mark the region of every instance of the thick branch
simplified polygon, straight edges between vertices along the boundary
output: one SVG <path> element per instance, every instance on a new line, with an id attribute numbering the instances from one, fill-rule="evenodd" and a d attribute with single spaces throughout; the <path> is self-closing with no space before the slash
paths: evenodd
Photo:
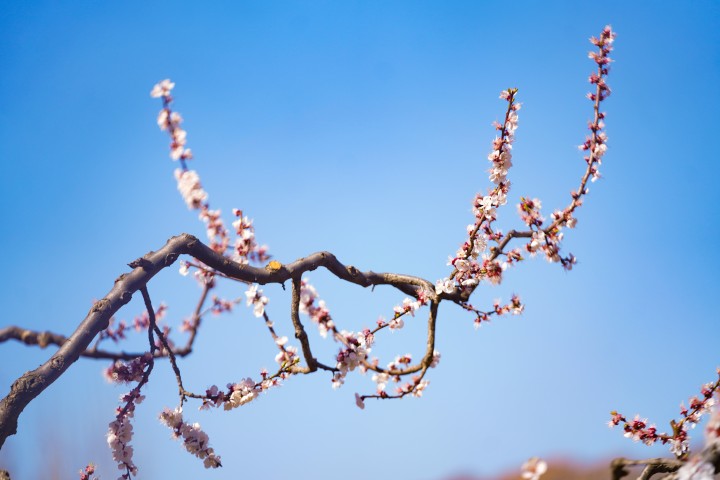
<path id="1" fill-rule="evenodd" d="M 263 284 L 284 282 L 294 277 L 299 278 L 305 272 L 324 267 L 340 279 L 366 287 L 373 285 L 391 285 L 407 294 L 415 296 L 419 287 L 427 290 L 434 301 L 438 301 L 432 283 L 419 277 L 390 273 L 362 272 L 352 266 L 346 266 L 339 262 L 335 256 L 328 252 L 319 252 L 276 269 L 264 269 L 240 264 L 218 254 L 191 235 L 183 234 L 170 239 L 166 245 L 156 252 L 151 252 L 129 264 L 134 270 L 120 276 L 107 296 L 95 303 L 86 317 L 71 336 L 63 341 L 57 338 L 60 348 L 40 367 L 23 375 L 14 382 L 8 395 L 0 401 L 0 449 L 8 436 L 16 434 L 18 417 L 27 405 L 66 371 L 87 349 L 91 341 L 103 330 L 107 328 L 111 317 L 124 305 L 130 301 L 134 293 L 145 286 L 159 271 L 173 264 L 181 254 L 188 254 L 225 275 L 238 280 Z M 14 338 L 7 332 L 8 338 Z"/>

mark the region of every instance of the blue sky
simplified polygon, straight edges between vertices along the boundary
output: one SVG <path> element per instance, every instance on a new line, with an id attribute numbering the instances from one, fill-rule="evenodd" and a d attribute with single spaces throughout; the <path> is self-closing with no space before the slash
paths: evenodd
<path id="1" fill-rule="evenodd" d="M 131 261 L 181 231 L 203 235 L 202 226 L 177 194 L 165 138 L 154 122 L 160 103 L 148 96 L 153 83 L 168 77 L 177 82 L 175 107 L 182 113 L 198 171 L 214 208 L 241 208 L 254 219 L 258 237 L 282 263 L 323 249 L 362 269 L 410 273 L 434 280 L 447 275 L 446 259 L 463 240 L 473 194 L 488 187 L 486 156 L 504 105 L 497 97 L 503 88 L 518 87 L 522 109 L 516 138 L 511 198 L 498 223 L 506 229 L 519 225 L 514 206 L 521 195 L 541 198 L 546 214 L 566 204 L 584 169 L 579 151 L 591 113 L 586 77 L 592 70 L 587 39 L 609 23 L 618 33 L 606 112 L 610 146 L 602 171 L 564 244 L 580 260 L 570 274 L 538 258 L 509 271 L 502 286 L 478 289 L 472 302 L 480 307 L 518 292 L 527 306 L 525 315 L 500 319 L 474 331 L 471 317 L 452 305 L 442 305 L 437 347 L 444 356 L 423 399 L 368 403 L 364 412 L 354 407 L 354 393 L 373 390 L 369 377 L 356 376 L 334 392 L 326 375 L 295 378 L 251 404 L 231 412 L 198 412 L 186 406 L 189 418 L 202 424 L 225 465 L 206 478 L 378 478 L 438 480 L 457 473 L 491 474 L 518 467 L 531 455 L 592 461 L 618 454 L 649 457 L 668 454 L 665 448 L 636 446 L 605 426 L 610 409 L 646 416 L 663 428 L 702 383 L 714 380 L 720 319 L 713 299 L 718 297 L 717 133 L 720 102 L 720 8 L 716 2 L 429 2 L 49 2 L 3 2 L 0 9 L 0 143 L 5 281 L 0 293 L 5 323 L 69 334 Z M 104 479 L 116 478 L 104 435 L 123 387 L 108 386 L 99 374 L 105 362 L 80 361 L 27 408 L 20 418 L 19 433 L 5 442 L 0 461 L 19 478 L 48 478 L 53 468 L 65 479 L 91 459 Z M 274 346 L 250 311 L 242 307 L 236 314 L 207 321 L 193 355 L 181 364 L 187 384 L 196 390 L 235 381 L 273 366 Z M 192 478 L 205 472 L 155 419 L 161 408 L 177 404 L 170 366 L 160 363 L 137 414 L 134 445 L 141 478 Z M 321 271 L 309 275 L 340 327 L 359 331 L 390 311 L 404 297 L 381 287 L 372 292 L 339 283 Z M 170 305 L 168 323 L 177 326 L 190 311 L 199 291 L 193 282 L 167 270 L 149 286 L 152 298 Z M 8 343 L 0 346 L 0 387 L 5 395 L 15 377 L 45 361 L 51 352 Z M 384 364 L 398 354 L 423 352 L 424 319 L 418 316 L 401 332 L 381 337 L 376 352 Z M 268 286 L 269 312 L 288 336 L 289 294 Z M 331 359 L 336 347 L 314 335 L 318 355 Z M 135 298 L 118 317 L 130 319 L 144 308 Z M 227 297 L 242 295 L 233 284 L 223 287 Z"/>

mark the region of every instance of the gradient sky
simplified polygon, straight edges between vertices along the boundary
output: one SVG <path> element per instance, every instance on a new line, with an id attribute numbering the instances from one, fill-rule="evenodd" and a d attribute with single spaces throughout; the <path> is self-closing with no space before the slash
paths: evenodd
<path id="1" fill-rule="evenodd" d="M 251 404 L 231 412 L 186 410 L 188 419 L 202 423 L 225 467 L 207 473 L 155 419 L 163 407 L 177 404 L 172 370 L 160 362 L 136 415 L 134 445 L 141 478 L 270 478 L 439 480 L 456 473 L 491 474 L 518 467 L 531 455 L 592 461 L 620 454 L 649 457 L 669 454 L 666 448 L 635 445 L 605 426 L 610 410 L 643 415 L 663 428 L 702 383 L 714 380 L 719 361 L 718 203 L 720 163 L 715 142 L 720 125 L 720 4 L 714 0 L 678 2 L 442 2 L 438 1 L 192 2 L 1 2 L 0 9 L 0 133 L 2 232 L 5 275 L 0 295 L 5 323 L 70 334 L 96 299 L 105 295 L 126 264 L 181 232 L 204 235 L 203 227 L 177 194 L 165 136 L 154 123 L 160 102 L 148 96 L 153 83 L 168 77 L 177 82 L 175 107 L 183 114 L 196 168 L 215 208 L 241 208 L 254 219 L 258 237 L 282 263 L 323 249 L 362 269 L 414 274 L 433 280 L 447 275 L 446 259 L 464 239 L 473 194 L 488 187 L 486 159 L 494 133 L 491 123 L 503 114 L 502 89 L 516 86 L 522 106 L 514 151 L 511 202 L 499 215 L 504 229 L 520 225 L 514 206 L 521 195 L 541 198 L 546 215 L 567 204 L 585 166 L 578 150 L 590 118 L 588 39 L 610 23 L 618 33 L 609 83 L 614 92 L 606 104 L 609 153 L 564 247 L 580 259 L 572 273 L 537 258 L 507 272 L 502 286 L 479 288 L 472 302 L 481 307 L 518 292 L 527 306 L 524 316 L 502 318 L 474 331 L 471 316 L 452 305 L 442 305 L 436 347 L 444 355 L 423 398 L 369 403 L 363 412 L 354 406 L 354 393 L 374 390 L 369 377 L 352 376 L 341 390 L 331 390 L 328 374 L 294 378 Z M 88 460 L 96 463 L 104 480 L 116 477 L 104 436 L 123 388 L 108 385 L 99 374 L 107 362 L 80 360 L 21 414 L 18 434 L 6 440 L 0 461 L 18 479 L 71 478 Z M 261 367 L 273 368 L 274 347 L 260 322 L 244 306 L 232 315 L 207 320 L 192 356 L 180 362 L 186 385 L 195 391 L 256 375 Z M 372 292 L 341 284 L 323 271 L 309 274 L 341 328 L 357 331 L 389 313 L 404 297 L 383 287 Z M 190 311 L 200 289 L 171 269 L 158 276 L 149 287 L 153 300 L 169 304 L 168 324 L 177 326 Z M 0 387 L 4 396 L 15 378 L 46 360 L 52 352 L 10 343 L 0 345 Z M 398 354 L 422 355 L 425 318 L 418 316 L 401 332 L 381 336 L 376 352 L 384 364 Z M 269 310 L 282 334 L 289 335 L 289 293 L 268 286 Z M 329 361 L 337 347 L 313 334 L 317 355 Z M 130 320 L 144 308 L 136 297 L 117 317 Z M 231 283 L 222 292 L 230 298 L 244 291 Z M 141 344 L 142 335 L 133 335 L 127 349 Z"/>

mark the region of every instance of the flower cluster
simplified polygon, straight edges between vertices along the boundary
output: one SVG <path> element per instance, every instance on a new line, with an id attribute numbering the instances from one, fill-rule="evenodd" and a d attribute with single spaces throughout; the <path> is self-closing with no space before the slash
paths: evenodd
<path id="1" fill-rule="evenodd" d="M 282 369 L 283 368 L 296 363 L 300 360 L 297 354 L 298 350 L 296 346 L 285 346 L 283 339 L 286 341 L 288 337 L 281 337 L 275 340 L 280 350 L 275 359 L 276 363 L 280 365 Z"/>
<path id="2" fill-rule="evenodd" d="M 545 220 L 540 214 L 541 202 L 537 199 L 527 199 L 521 196 L 521 202 L 517 207 L 522 220 L 530 227 L 531 240 L 525 245 L 525 249 L 532 257 L 541 251 L 549 262 L 561 262 L 565 269 L 571 270 L 576 261 L 575 257 L 571 254 L 566 257 L 560 256 L 560 244 L 564 236 L 561 228 L 565 225 L 572 229 L 575 225 L 577 220 L 572 216 L 572 210 L 557 211 L 552 214 L 553 224 L 544 230 L 542 226 Z"/>
<path id="3" fill-rule="evenodd" d="M 305 278 L 301 280 L 299 311 L 304 314 L 308 315 L 312 321 L 318 325 L 319 333 L 325 339 L 329 330 L 336 335 L 337 330 L 324 300 L 319 300 L 318 293 L 314 286 L 309 283 Z"/>
<path id="4" fill-rule="evenodd" d="M 191 425 L 184 422 L 181 407 L 174 410 L 165 409 L 159 416 L 161 422 L 170 428 L 173 432 L 172 436 L 176 439 L 182 437 L 184 446 L 188 452 L 203 460 L 205 468 L 216 468 L 221 466 L 220 456 L 215 455 L 214 450 L 208 446 L 209 442 L 207 434 L 201 430 L 200 424 L 196 423 Z"/>
<path id="5" fill-rule="evenodd" d="M 173 99 L 170 93 L 176 84 L 167 79 L 155 85 L 151 92 L 151 97 L 163 99 L 163 107 L 158 116 L 158 124 L 161 130 L 169 132 L 171 138 L 170 153 L 171 159 L 180 161 L 181 167 L 174 172 L 181 195 L 189 209 L 200 210 L 199 217 L 206 225 L 207 236 L 210 241 L 210 247 L 219 254 L 225 254 L 230 242 L 228 231 L 221 217 L 221 210 L 211 210 L 207 202 L 208 194 L 202 187 L 199 176 L 196 171 L 187 169 L 186 161 L 192 159 L 192 151 L 186 147 L 187 132 L 181 128 L 182 118 L 179 113 L 172 111 L 171 106 Z M 237 234 L 235 249 L 236 260 L 242 263 L 247 263 L 248 258 L 260 262 L 264 261 L 270 258 L 267 252 L 267 246 L 258 246 L 254 239 L 254 231 L 251 225 L 252 221 L 242 217 L 242 213 L 236 209 L 234 214 L 241 218 L 233 224 Z"/>
<path id="6" fill-rule="evenodd" d="M 491 225 L 496 218 L 496 209 L 507 203 L 507 196 L 510 186 L 507 174 L 512 165 L 512 148 L 515 132 L 518 126 L 518 111 L 522 104 L 514 102 L 517 89 L 508 89 L 501 92 L 500 98 L 509 103 L 503 124 L 495 123 L 495 127 L 501 134 L 493 141 L 492 150 L 488 157 L 492 165 L 488 176 L 495 186 L 488 194 L 477 193 L 473 201 L 473 211 L 475 223 L 467 226 L 468 238 L 448 262 L 454 269 L 449 277 L 439 280 L 436 285 L 436 294 L 453 293 L 457 281 L 461 287 L 475 287 L 484 276 L 493 284 L 499 284 L 502 278 L 502 269 L 499 263 L 487 256 L 483 255 L 489 240 L 497 239 L 497 235 L 493 230 Z M 483 254 L 482 263 L 477 260 Z"/>
<path id="7" fill-rule="evenodd" d="M 474 326 L 477 330 L 482 324 L 490 321 L 490 317 L 494 315 L 501 316 L 508 314 L 521 315 L 525 308 L 518 295 L 512 295 L 510 302 L 502 306 L 499 299 L 494 300 L 493 310 L 487 311 L 483 311 L 476 308 L 471 303 L 461 303 L 460 305 L 465 309 L 475 314 Z"/>
<path id="8" fill-rule="evenodd" d="M 98 477 L 93 477 L 93 476 L 95 472 L 95 465 L 91 463 L 90 463 L 83 469 L 79 471 L 79 479 L 82 480 L 98 480 Z"/>
<path id="9" fill-rule="evenodd" d="M 225 411 L 236 408 L 250 402 L 256 398 L 261 390 L 258 387 L 251 378 L 246 378 L 229 388 L 233 391 L 224 406 Z"/>
<path id="10" fill-rule="evenodd" d="M 414 316 L 415 311 L 419 309 L 425 302 L 418 300 L 413 300 L 410 298 L 405 298 L 402 303 L 402 305 L 398 305 L 394 307 L 395 317 L 399 317 L 400 316 L 408 313 Z"/>
<path id="11" fill-rule="evenodd" d="M 338 388 L 344 383 L 344 379 L 349 371 L 353 371 L 366 360 L 374 340 L 374 335 L 367 329 L 362 332 L 355 333 L 353 332 L 343 331 L 336 335 L 336 338 L 344 344 L 344 348 L 340 350 L 336 357 L 336 367 L 338 370 L 334 375 L 332 381 L 333 388 Z"/>
<path id="12" fill-rule="evenodd" d="M 648 419 L 641 419 L 637 414 L 633 420 L 629 421 L 626 418 L 615 411 L 611 411 L 611 419 L 608 425 L 614 427 L 620 423 L 624 423 L 624 437 L 630 438 L 634 441 L 641 441 L 647 445 L 651 445 L 660 440 L 666 443 L 670 438 L 662 439 L 668 435 L 664 434 L 659 434 L 655 425 L 648 425 Z M 686 441 L 686 437 L 679 440 L 682 442 Z"/>
<path id="13" fill-rule="evenodd" d="M 418 288 L 418 298 L 414 300 L 408 297 L 404 299 L 401 305 L 396 305 L 393 310 L 394 314 L 392 319 L 386 323 L 382 316 L 378 321 L 378 329 L 388 326 L 391 331 L 400 330 L 404 325 L 404 321 L 402 317 L 408 314 L 414 317 L 415 313 L 419 308 L 427 303 L 429 299 L 428 292 L 421 288 Z"/>
<path id="14" fill-rule="evenodd" d="M 521 104 L 514 102 L 514 97 L 518 89 L 509 89 L 502 91 L 499 98 L 508 102 L 509 106 L 504 125 L 496 124 L 496 129 L 501 132 L 501 136 L 495 139 L 493 143 L 493 150 L 488 157 L 492 164 L 490 171 L 490 180 L 498 186 L 507 184 L 507 174 L 509 169 L 512 165 L 512 157 L 511 150 L 515 132 L 518 126 L 518 118 L 517 111 L 521 108 Z M 493 202 L 489 204 L 490 208 L 506 203 L 501 199 L 500 203 Z"/>
<path id="15" fill-rule="evenodd" d="M 215 384 L 206 390 L 203 396 L 203 402 L 200 408 L 202 410 L 222 406 L 224 410 L 230 410 L 246 404 L 256 399 L 260 393 L 268 390 L 273 387 L 280 386 L 283 379 L 287 378 L 287 372 L 282 369 L 276 374 L 270 377 L 265 369 L 260 372 L 262 380 L 256 383 L 252 378 L 246 378 L 237 383 L 228 383 L 226 391 L 221 391 Z"/>
<path id="16" fill-rule="evenodd" d="M 541 201 L 536 198 L 532 199 L 521 197 L 521 202 L 518 206 L 518 212 L 523 222 L 531 227 L 534 226 L 539 227 L 543 224 L 544 220 L 540 213 L 541 205 Z"/>
<path id="17" fill-rule="evenodd" d="M 537 457 L 533 457 L 526 461 L 523 465 L 521 471 L 521 478 L 529 480 L 538 480 L 547 470 L 547 463 L 543 460 Z"/>
<path id="18" fill-rule="evenodd" d="M 603 76 L 609 74 L 609 64 L 612 60 L 608 57 L 612 49 L 612 44 L 616 36 L 612 29 L 608 24 L 601 33 L 599 38 L 591 37 L 590 42 L 599 48 L 600 52 L 589 52 L 588 57 L 597 63 L 600 69 L 599 73 L 590 77 L 590 82 L 598 85 L 599 91 L 596 95 L 589 94 L 588 98 L 593 101 L 597 100 L 601 101 L 607 98 L 610 94 L 610 88 L 604 83 Z"/>
<path id="19" fill-rule="evenodd" d="M 428 303 L 431 293 L 423 288 L 417 288 L 417 299 L 405 298 L 401 305 L 395 305 L 393 318 L 387 323 L 381 316 L 374 330 L 365 329 L 361 332 L 338 331 L 329 313 L 324 301 L 320 300 L 317 291 L 307 280 L 303 279 L 301 283 L 299 309 L 301 313 L 308 314 L 314 323 L 318 325 L 320 333 L 323 337 L 327 337 L 328 332 L 332 332 L 332 338 L 343 345 L 336 357 L 336 371 L 333 376 L 332 383 L 333 388 L 338 388 L 344 384 L 345 378 L 349 372 L 359 368 L 364 372 L 369 368 L 376 370 L 376 374 L 372 377 L 378 386 L 378 395 L 385 399 L 389 397 L 384 391 L 387 382 L 391 378 L 389 374 L 377 369 L 378 359 L 374 359 L 368 363 L 368 357 L 375 339 L 375 333 L 384 328 L 388 327 L 391 331 L 400 329 L 405 325 L 402 317 L 408 314 L 413 315 L 422 306 Z M 410 392 L 419 397 L 428 383 L 420 378 L 408 387 L 402 387 L 408 390 L 403 395 Z M 398 364 L 407 366 L 412 358 L 408 355 L 403 357 L 399 357 L 387 366 L 389 370 L 395 370 Z M 364 408 L 364 399 L 368 397 L 356 395 L 356 403 L 360 408 Z M 440 354 L 435 352 L 436 356 L 432 359 L 432 367 L 436 366 L 440 358 Z M 391 377 L 396 382 L 400 382 L 400 375 Z"/>
<path id="20" fill-rule="evenodd" d="M 253 284 L 245 293 L 247 300 L 247 306 L 253 306 L 253 314 L 257 317 L 263 317 L 265 310 L 265 306 L 268 302 L 268 298 L 263 295 L 263 291 L 259 289 L 257 284 Z"/>
<path id="21" fill-rule="evenodd" d="M 689 408 L 682 404 L 680 406 L 681 419 L 677 421 L 671 420 L 672 434 L 658 433 L 654 425 L 647 426 L 647 419 L 641 419 L 637 415 L 633 420 L 629 421 L 622 415 L 615 411 L 611 411 L 611 420 L 607 423 L 610 428 L 614 427 L 622 423 L 625 437 L 651 445 L 659 441 L 663 444 L 670 444 L 672 453 L 679 458 L 685 458 L 689 452 L 689 441 L 688 428 L 694 428 L 700 421 L 703 415 L 713 412 L 711 418 L 706 428 L 706 440 L 710 443 L 717 441 L 720 436 L 720 414 L 715 407 L 717 403 L 716 396 L 720 395 L 720 367 L 717 372 L 719 377 L 716 382 L 706 384 L 701 387 L 701 397 L 695 396 L 689 399 Z"/>
<path id="22" fill-rule="evenodd" d="M 206 390 L 202 405 L 199 409 L 207 409 L 211 406 L 218 407 L 222 405 L 225 410 L 230 410 L 250 402 L 255 399 L 261 390 L 260 385 L 258 385 L 250 378 L 246 378 L 235 384 L 227 384 L 227 392 L 220 391 L 215 384 Z"/>
<path id="23" fill-rule="evenodd" d="M 168 130 L 171 136 L 170 155 L 173 160 L 180 160 L 185 161 L 192 158 L 192 153 L 190 149 L 185 148 L 186 142 L 187 132 L 181 128 L 182 118 L 179 113 L 171 111 L 170 106 L 172 99 L 171 92 L 175 84 L 168 79 L 165 79 L 154 86 L 151 92 L 151 97 L 156 98 L 162 98 L 163 102 L 163 108 L 158 115 L 157 122 L 161 130 Z"/>
<path id="24" fill-rule="evenodd" d="M 127 323 L 123 320 L 119 321 L 117 327 L 114 326 L 115 322 L 115 317 L 111 317 L 108 326 L 105 330 L 101 331 L 98 337 L 98 342 L 106 339 L 110 339 L 117 343 L 117 342 L 126 338 L 125 333 L 126 328 L 127 330 Z"/>
<path id="25" fill-rule="evenodd" d="M 134 318 L 133 323 L 134 329 L 138 332 L 142 331 L 146 331 L 150 326 L 150 318 L 148 313 L 149 312 L 145 311 Z M 154 310 L 156 324 L 160 322 L 165 316 L 167 312 L 168 308 L 166 304 L 160 303 L 157 309 Z"/>
<path id="26" fill-rule="evenodd" d="M 126 338 L 126 334 L 125 333 L 128 328 L 128 323 L 124 320 L 120 320 L 117 325 L 117 327 L 114 326 L 115 322 L 115 317 L 112 317 L 109 322 L 109 326 L 105 330 L 101 331 L 98 337 L 98 343 L 106 339 L 110 339 L 117 343 L 117 342 Z M 133 326 L 136 332 L 147 330 L 149 323 L 149 317 L 147 311 L 144 311 L 143 313 L 135 317 L 133 321 Z M 156 320 L 159 321 L 165 316 L 167 309 L 167 305 L 161 303 L 155 312 Z"/>
<path id="27" fill-rule="evenodd" d="M 146 367 L 151 363 L 152 357 L 151 353 L 147 352 L 142 356 L 136 358 L 128 362 L 124 362 L 120 360 L 115 360 L 108 368 L 103 371 L 104 376 L 108 382 L 115 383 L 121 383 L 140 382 L 145 372 Z"/>
<path id="28" fill-rule="evenodd" d="M 133 428 L 130 420 L 134 415 L 135 406 L 143 401 L 145 397 L 139 393 L 139 386 L 119 398 L 125 403 L 125 406 L 117 409 L 117 414 L 115 418 L 109 425 L 109 429 L 107 435 L 107 441 L 112 453 L 113 458 L 118 464 L 118 469 L 126 471 L 121 475 L 120 479 L 124 480 L 132 478 L 132 475 L 137 475 L 137 468 L 134 464 L 132 459 L 134 451 L 132 446 L 129 445 L 133 434 Z"/>
<path id="29" fill-rule="evenodd" d="M 173 100 L 171 92 L 175 85 L 170 79 L 165 79 L 154 86 L 151 92 L 152 98 L 161 98 L 163 102 L 163 107 L 158 115 L 157 122 L 161 130 L 168 131 L 171 138 L 170 151 L 170 158 L 181 161 L 181 168 L 175 169 L 175 176 L 178 183 L 178 188 L 189 209 L 200 209 L 204 206 L 208 196 L 201 186 L 198 174 L 194 171 L 187 168 L 186 161 L 192 159 L 192 151 L 186 147 L 187 139 L 187 132 L 181 127 L 182 117 L 179 113 L 172 111 L 171 106 Z"/>
<path id="30" fill-rule="evenodd" d="M 226 252 L 230 241 L 227 230 L 221 216 L 221 210 L 210 210 L 207 204 L 202 204 L 199 217 L 206 225 L 206 234 L 210 242 L 210 246 L 213 250 L 222 255 Z"/>
<path id="31" fill-rule="evenodd" d="M 429 380 L 424 380 L 420 375 L 413 377 L 411 382 L 405 384 L 396 388 L 396 393 L 401 396 L 409 394 L 419 399 L 429 384 Z"/>
<path id="32" fill-rule="evenodd" d="M 229 300 L 221 298 L 216 295 L 212 295 L 212 301 L 213 303 L 210 310 L 214 315 L 219 315 L 226 312 L 232 312 L 234 307 L 240 300 Z"/>
<path id="33" fill-rule="evenodd" d="M 247 264 L 249 259 L 258 262 L 264 262 L 272 258 L 267 254 L 268 248 L 266 245 L 258 246 L 255 239 L 255 234 L 251 219 L 243 215 L 242 211 L 238 209 L 233 209 L 233 213 L 237 218 L 232 224 L 235 229 L 236 236 L 235 247 L 235 260 L 242 264 Z"/>
<path id="34" fill-rule="evenodd" d="M 603 131 L 605 114 L 600 111 L 600 105 L 611 93 L 605 79 L 609 72 L 610 54 L 615 35 L 610 26 L 605 26 L 599 38 L 591 38 L 591 43 L 598 47 L 598 51 L 591 51 L 588 56 L 597 63 L 598 70 L 589 77 L 589 82 L 597 87 L 595 92 L 588 93 L 588 97 L 594 104 L 595 117 L 588 127 L 591 132 L 579 149 L 588 152 L 584 159 L 588 166 L 579 188 L 571 193 L 572 202 L 565 210 L 553 212 L 553 223 L 545 228 L 541 228 L 544 220 L 540 215 L 540 201 L 522 198 L 518 208 L 521 218 L 531 228 L 531 238 L 524 248 L 532 255 L 541 251 L 549 262 L 560 262 L 566 270 L 571 270 L 576 262 L 576 258 L 571 254 L 564 256 L 560 255 L 560 244 L 563 238 L 562 227 L 575 228 L 576 220 L 573 216 L 574 210 L 582 204 L 582 197 L 588 193 L 587 182 L 589 177 L 593 182 L 600 177 L 598 167 L 607 149 L 607 134 Z"/>
<path id="35" fill-rule="evenodd" d="M 541 251 L 549 262 L 560 262 L 565 270 L 571 271 L 577 260 L 574 255 L 571 253 L 564 257 L 560 255 L 560 244 L 565 234 L 561 230 L 561 222 L 555 222 L 558 224 L 545 230 L 537 229 L 532 229 L 531 240 L 525 246 L 526 251 L 532 256 Z"/>
<path id="36" fill-rule="evenodd" d="M 387 384 L 391 381 L 398 384 L 401 380 L 401 374 L 392 374 L 389 372 L 400 372 L 408 368 L 412 362 L 412 358 L 411 354 L 399 355 L 391 362 L 387 364 L 385 371 L 377 373 L 372 376 L 372 381 L 376 382 L 377 394 L 382 398 L 387 398 L 388 394 L 386 392 Z M 396 392 L 403 396 L 411 392 L 414 396 L 421 396 L 424 389 L 429 385 L 428 381 L 423 380 L 419 377 L 413 377 L 413 382 L 397 387 Z M 438 366 L 441 358 L 441 353 L 435 350 L 429 367 L 434 368 Z M 416 393 L 415 389 L 420 389 Z"/>
<path id="37" fill-rule="evenodd" d="M 208 196 L 204 189 L 202 187 L 198 174 L 193 170 L 186 170 L 178 168 L 173 172 L 177 181 L 177 187 L 182 197 L 189 209 L 200 209 L 204 206 Z"/>

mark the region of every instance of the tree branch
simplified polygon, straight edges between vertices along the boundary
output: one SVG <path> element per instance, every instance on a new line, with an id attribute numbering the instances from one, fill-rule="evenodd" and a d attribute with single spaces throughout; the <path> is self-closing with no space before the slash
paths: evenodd
<path id="1" fill-rule="evenodd" d="M 433 326 L 437 304 L 443 297 L 435 294 L 433 283 L 420 277 L 391 273 L 362 272 L 353 266 L 345 266 L 330 252 L 318 252 L 276 269 L 264 269 L 238 263 L 217 253 L 188 233 L 171 238 L 159 251 L 151 252 L 129 264 L 134 270 L 119 277 L 107 296 L 95 303 L 86 317 L 71 336 L 67 338 L 47 332 L 37 334 L 15 327 L 10 327 L 0 331 L 0 342 L 12 337 L 33 345 L 32 340 L 41 345 L 46 341 L 61 347 L 46 362 L 36 369 L 25 373 L 13 383 L 8 395 L 0 401 L 0 449 L 6 439 L 17 432 L 18 417 L 27 405 L 58 378 L 81 356 L 93 356 L 97 358 L 113 358 L 100 351 L 87 351 L 89 344 L 100 332 L 108 327 L 110 318 L 123 306 L 129 302 L 135 292 L 144 287 L 161 270 L 171 265 L 183 254 L 188 254 L 212 268 L 231 278 L 242 281 L 263 284 L 274 283 L 283 284 L 291 278 L 300 278 L 304 272 L 324 267 L 340 279 L 365 287 L 373 285 L 390 285 L 409 295 L 416 296 L 418 286 L 428 291 L 434 307 L 430 322 Z M 428 338 L 428 351 L 422 363 L 432 359 L 433 330 L 432 337 Z"/>

